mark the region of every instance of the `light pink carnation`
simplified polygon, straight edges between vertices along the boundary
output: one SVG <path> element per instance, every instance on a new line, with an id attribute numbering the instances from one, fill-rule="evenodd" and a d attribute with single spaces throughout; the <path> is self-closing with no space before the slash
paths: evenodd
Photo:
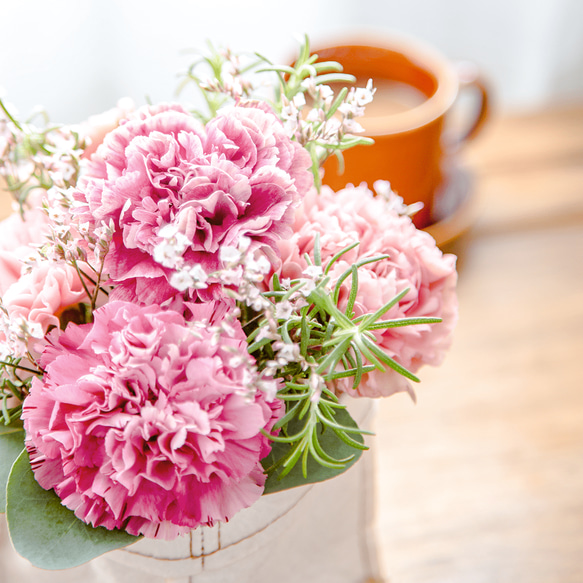
<path id="1" fill-rule="evenodd" d="M 4 220 L 0 222 L 0 295 L 4 294 L 8 287 L 18 280 L 21 274 L 22 264 L 21 259 L 31 254 L 33 244 L 43 243 L 49 231 L 48 222 L 48 217 L 39 207 L 25 211 L 24 218 L 18 213 L 13 214 Z"/>
<path id="2" fill-rule="evenodd" d="M 132 100 L 128 98 L 124 98 L 119 100 L 115 107 L 99 114 L 90 116 L 86 121 L 81 123 L 78 129 L 81 136 L 89 139 L 89 144 L 84 151 L 83 156 L 87 157 L 94 153 L 107 134 L 118 126 L 122 120 L 126 119 L 134 110 L 134 104 Z"/>
<path id="3" fill-rule="evenodd" d="M 170 539 L 200 525 L 228 520 L 238 511 L 253 504 L 263 492 L 265 477 L 259 460 L 270 452 L 269 440 L 262 435 L 261 429 L 270 430 L 280 413 L 281 401 L 267 402 L 260 391 L 250 400 L 242 394 L 250 368 L 233 360 L 235 354 L 249 360 L 244 332 L 234 324 L 232 337 L 223 332 L 216 342 L 209 326 L 191 328 L 179 313 L 153 305 L 146 307 L 119 301 L 107 304 L 94 313 L 95 323 L 79 326 L 71 324 L 46 347 L 41 362 L 46 373 L 42 379 L 35 379 L 23 411 L 27 445 L 36 479 L 43 488 L 52 489 L 80 519 L 95 526 L 123 529 L 132 534 Z M 213 302 L 197 306 L 195 315 L 204 322 L 212 320 Z"/>
<path id="4" fill-rule="evenodd" d="M 80 182 L 78 198 L 87 203 L 84 220 L 96 222 L 113 220 L 116 229 L 110 251 L 106 258 L 105 269 L 116 286 L 113 297 L 146 303 L 162 302 L 177 292 L 167 283 L 171 272 L 153 259 L 154 249 L 162 240 L 157 233 L 164 225 L 172 224 L 193 243 L 182 254 L 188 263 L 200 263 L 207 273 L 219 267 L 219 250 L 221 246 L 236 245 L 242 235 L 252 240 L 252 250 L 260 248 L 273 257 L 278 239 L 290 235 L 293 211 L 311 184 L 310 157 L 301 146 L 287 137 L 280 122 L 267 106 L 248 104 L 226 109 L 204 127 L 178 105 L 160 105 L 139 110 L 107 136 L 90 161 L 88 172 Z M 198 293 L 205 299 L 212 297 L 212 289 Z"/>
<path id="5" fill-rule="evenodd" d="M 67 308 L 88 300 L 87 296 L 75 268 L 67 264 L 55 263 L 45 261 L 34 267 L 30 272 L 23 275 L 7 289 L 2 298 L 3 304 L 11 318 L 21 317 L 30 322 L 40 324 L 45 334 L 50 326 L 59 327 L 59 316 Z"/>
<path id="6" fill-rule="evenodd" d="M 442 323 L 399 327 L 376 332 L 380 347 L 399 363 L 415 373 L 422 364 L 436 365 L 441 362 L 450 343 L 457 316 L 455 256 L 442 254 L 431 237 L 427 233 L 417 230 L 409 218 L 388 210 L 386 203 L 362 186 L 357 188 L 349 187 L 337 193 L 325 186 L 319 196 L 314 190 L 305 197 L 303 205 L 297 210 L 293 238 L 279 243 L 282 257 L 281 277 L 298 278 L 307 266 L 302 254 L 307 253 L 313 256 L 314 236 L 319 233 L 323 264 L 348 245 L 360 240 L 360 245 L 345 255 L 335 264 L 330 273 L 333 285 L 343 272 L 361 259 L 386 254 L 389 258 L 359 268 L 359 286 L 354 310 L 357 315 L 374 312 L 406 288 L 411 290 L 383 316 L 383 320 L 407 317 L 442 317 Z M 350 382 L 339 383 L 339 388 L 353 394 L 371 397 L 386 396 L 398 391 L 410 390 L 408 380 L 390 369 L 386 374 L 376 371 L 365 376 L 355 393 Z M 341 304 L 345 306 L 349 290 L 349 277 L 341 291 Z"/>

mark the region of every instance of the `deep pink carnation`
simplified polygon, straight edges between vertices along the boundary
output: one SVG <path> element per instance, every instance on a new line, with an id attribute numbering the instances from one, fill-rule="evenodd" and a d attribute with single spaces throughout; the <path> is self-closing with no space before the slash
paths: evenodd
<path id="1" fill-rule="evenodd" d="M 359 268 L 359 287 L 354 311 L 357 315 L 374 312 L 406 288 L 411 288 L 401 301 L 387 312 L 381 319 L 391 319 L 407 317 L 442 317 L 442 323 L 399 327 L 376 333 L 379 345 L 399 363 L 415 373 L 422 364 L 439 365 L 451 342 L 452 332 L 457 320 L 457 310 L 455 256 L 442 254 L 431 237 L 427 233 L 417 230 L 410 219 L 389 210 L 387 204 L 379 198 L 374 198 L 365 186 L 347 188 L 337 193 L 325 186 L 319 196 L 314 190 L 306 195 L 303 205 L 297 210 L 293 238 L 279 243 L 282 257 L 281 277 L 299 278 L 307 265 L 303 257 L 304 252 L 313 255 L 314 235 L 319 232 L 323 265 L 337 253 L 356 241 L 360 241 L 360 245 L 340 259 L 330 272 L 333 283 L 354 263 L 364 258 L 387 254 L 389 258 Z M 371 397 L 386 396 L 398 391 L 410 390 L 408 380 L 390 369 L 386 374 L 376 371 L 365 376 L 355 393 L 350 382 L 339 383 L 339 388 L 353 394 Z M 341 290 L 341 303 L 345 306 L 349 290 L 349 277 Z"/>
<path id="2" fill-rule="evenodd" d="M 112 297 L 148 303 L 161 302 L 177 293 L 168 283 L 169 271 L 153 260 L 154 249 L 162 241 L 158 234 L 161 227 L 172 224 L 193 243 L 183 252 L 187 262 L 198 263 L 208 272 L 219 268 L 219 247 L 227 245 L 235 245 L 243 234 L 252 240 L 252 250 L 260 248 L 273 257 L 278 239 L 290 236 L 293 211 L 311 184 L 310 157 L 300 145 L 287 137 L 281 123 L 267 106 L 253 102 L 226 109 L 204 127 L 178 105 L 160 105 L 139 110 L 108 135 L 91 159 L 88 172 L 80 182 L 77 197 L 87 203 L 84 219 L 96 224 L 113 219 L 116 228 L 111 249 L 106 259 L 105 270 L 117 286 Z M 208 299 L 212 294 L 212 289 L 198 293 Z"/>
<path id="3" fill-rule="evenodd" d="M 94 324 L 70 325 L 46 347 L 41 362 L 46 373 L 43 378 L 34 380 L 31 392 L 25 401 L 23 416 L 32 468 L 41 487 L 53 490 L 82 521 L 110 529 L 121 528 L 133 534 L 169 539 L 199 526 L 227 520 L 240 510 L 253 504 L 262 493 L 265 480 L 260 461 L 270 450 L 269 442 L 260 432 L 273 426 L 282 405 L 278 399 L 268 404 L 260 391 L 250 400 L 241 394 L 250 369 L 233 360 L 236 354 L 247 358 L 245 334 L 234 323 L 231 337 L 224 332 L 216 339 L 206 321 L 212 318 L 213 303 L 198 306 L 195 314 L 204 325 L 192 328 L 178 312 L 162 310 L 157 304 L 145 307 L 117 301 L 96 310 Z"/>

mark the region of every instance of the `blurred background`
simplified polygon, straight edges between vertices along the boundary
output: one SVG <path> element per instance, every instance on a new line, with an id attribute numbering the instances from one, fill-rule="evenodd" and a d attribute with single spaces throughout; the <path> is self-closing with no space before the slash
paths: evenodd
<path id="1" fill-rule="evenodd" d="M 496 87 L 497 103 L 504 110 L 531 108 L 583 99 L 583 3 L 579 0 L 413 0 L 296 0 L 290 3 L 279 0 L 216 0 L 204 2 L 197 0 L 92 0 L 26 0 L 19 2 L 0 0 L 3 28 L 0 40 L 0 85 L 23 115 L 39 103 L 45 106 L 53 119 L 65 123 L 78 122 L 92 114 L 115 105 L 120 96 L 129 95 L 141 104 L 147 94 L 154 101 L 171 98 L 177 83 L 176 74 L 188 67 L 190 57 L 181 54 L 187 49 L 203 49 L 206 38 L 237 51 L 258 51 L 278 62 L 288 61 L 298 48 L 295 38 L 308 33 L 316 45 L 323 38 L 365 28 L 416 36 L 453 59 L 469 59 L 477 62 Z"/>
<path id="2" fill-rule="evenodd" d="M 422 371 L 416 406 L 403 394 L 380 402 L 376 437 L 378 547 L 386 580 L 392 583 L 577 583 L 583 582 L 583 377 L 579 363 L 583 349 L 583 6 L 582 0 L 345 0 L 247 1 L 149 0 L 0 0 L 3 29 L 0 39 L 0 87 L 23 116 L 42 103 L 55 122 L 74 123 L 113 106 L 121 96 L 131 96 L 138 104 L 173 99 L 179 76 L 193 59 L 183 51 L 204 48 L 206 39 L 239 52 L 258 51 L 278 62 L 291 61 L 304 32 L 318 45 L 349 32 L 374 30 L 376 34 L 412 36 L 436 48 L 451 60 L 466 59 L 475 62 L 490 81 L 494 110 L 482 134 L 462 151 L 459 163 L 470 179 L 470 206 L 447 228 L 442 247 L 458 254 L 460 319 L 453 348 L 441 368 Z"/>

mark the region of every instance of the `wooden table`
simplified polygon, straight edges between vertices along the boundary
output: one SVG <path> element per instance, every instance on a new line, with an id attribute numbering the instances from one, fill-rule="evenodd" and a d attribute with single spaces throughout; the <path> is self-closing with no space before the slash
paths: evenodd
<path id="1" fill-rule="evenodd" d="M 465 163 L 475 172 L 478 215 L 472 230 L 458 242 L 460 320 L 452 350 L 442 368 L 422 370 L 417 406 L 404 394 L 381 401 L 377 432 L 379 466 L 378 517 L 380 549 L 388 582 L 397 583 L 582 583 L 583 575 L 583 107 L 516 117 L 495 119 L 469 151 Z"/>

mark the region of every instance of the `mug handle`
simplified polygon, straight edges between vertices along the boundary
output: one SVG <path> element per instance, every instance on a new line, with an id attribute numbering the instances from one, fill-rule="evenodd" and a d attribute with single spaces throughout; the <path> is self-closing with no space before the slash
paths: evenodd
<path id="1" fill-rule="evenodd" d="M 490 97 L 488 87 L 478 67 L 473 63 L 469 61 L 459 61 L 456 65 L 460 87 L 462 91 L 466 89 L 473 89 L 477 94 L 479 101 L 477 112 L 469 121 L 469 126 L 457 139 L 459 145 L 467 141 L 474 139 L 481 131 L 485 122 L 489 116 L 490 108 Z"/>

